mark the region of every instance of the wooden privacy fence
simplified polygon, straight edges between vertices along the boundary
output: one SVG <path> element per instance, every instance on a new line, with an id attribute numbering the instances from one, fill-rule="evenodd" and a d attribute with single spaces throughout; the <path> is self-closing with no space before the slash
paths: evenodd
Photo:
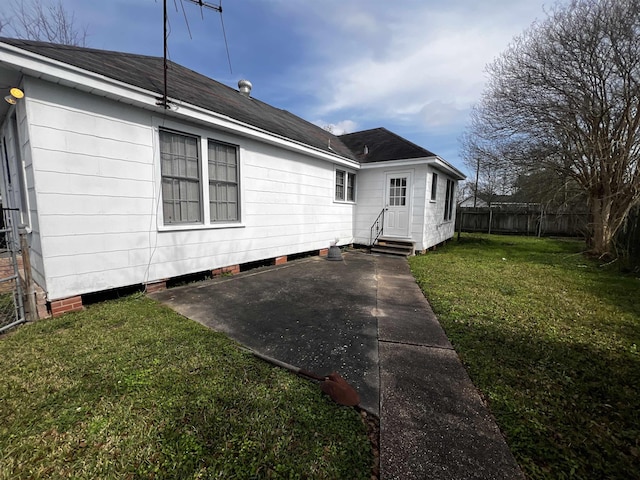
<path id="1" fill-rule="evenodd" d="M 629 214 L 625 222 L 616 235 L 615 247 L 617 256 L 622 257 L 626 266 L 636 270 L 640 270 L 640 207 L 636 207 Z"/>
<path id="2" fill-rule="evenodd" d="M 510 208 L 478 207 L 476 208 L 459 208 L 456 217 L 456 230 L 464 232 L 479 232 L 486 233 L 549 236 L 583 236 L 587 230 L 587 213 L 546 212 L 537 208 Z"/>

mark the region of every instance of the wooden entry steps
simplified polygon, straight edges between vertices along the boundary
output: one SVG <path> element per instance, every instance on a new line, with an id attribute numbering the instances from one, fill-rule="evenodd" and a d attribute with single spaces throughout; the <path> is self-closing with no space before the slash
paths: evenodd
<path id="1" fill-rule="evenodd" d="M 410 240 L 384 237 L 380 237 L 371 248 L 371 253 L 379 253 L 403 256 L 410 256 L 414 255 L 415 247 L 415 243 Z"/>

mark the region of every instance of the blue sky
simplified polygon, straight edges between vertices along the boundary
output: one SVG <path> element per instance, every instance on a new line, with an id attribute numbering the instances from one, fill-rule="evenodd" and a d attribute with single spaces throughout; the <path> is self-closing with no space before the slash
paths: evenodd
<path id="1" fill-rule="evenodd" d="M 467 124 L 470 108 L 479 98 L 486 80 L 483 68 L 505 49 L 511 40 L 537 19 L 543 19 L 550 4 L 539 0 L 496 0 L 485 2 L 470 0 L 282 0 L 222 0 L 224 20 L 233 72 L 229 70 L 219 14 L 205 8 L 202 19 L 200 8 L 186 0 L 182 0 L 191 32 L 191 39 L 187 30 L 180 0 L 168 0 L 170 23 L 169 52 L 172 60 L 235 88 L 240 78 L 252 81 L 254 97 L 322 126 L 331 125 L 335 134 L 382 126 L 436 153 L 466 173 L 460 151 L 459 138 Z M 75 21 L 88 27 L 88 47 L 162 56 L 162 0 L 64 0 L 64 6 L 75 13 Z"/>

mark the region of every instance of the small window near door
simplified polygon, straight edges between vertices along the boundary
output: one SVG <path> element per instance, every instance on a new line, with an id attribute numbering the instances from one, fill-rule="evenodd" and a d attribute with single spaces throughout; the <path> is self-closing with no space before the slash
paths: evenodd
<path id="1" fill-rule="evenodd" d="M 437 197 L 437 191 L 438 175 L 435 173 L 432 174 L 431 193 L 431 201 L 436 201 Z"/>
<path id="2" fill-rule="evenodd" d="M 389 206 L 406 206 L 407 181 L 407 177 L 402 177 L 400 178 L 391 178 L 389 188 Z"/>
<path id="3" fill-rule="evenodd" d="M 355 202 L 356 182 L 356 177 L 355 173 L 345 171 L 336 169 L 335 174 L 335 200 L 338 201 Z"/>
<path id="4" fill-rule="evenodd" d="M 455 184 L 453 180 L 447 180 L 445 200 L 444 221 L 451 221 L 452 217 L 453 209 L 453 200 L 454 196 Z"/>

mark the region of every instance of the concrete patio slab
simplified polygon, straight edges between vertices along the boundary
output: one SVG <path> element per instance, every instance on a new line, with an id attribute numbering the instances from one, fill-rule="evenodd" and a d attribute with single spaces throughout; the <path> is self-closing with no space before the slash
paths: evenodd
<path id="1" fill-rule="evenodd" d="M 380 415 L 380 470 L 382 479 L 520 479 L 524 478 L 493 419 L 487 410 L 424 296 L 412 276 L 406 259 L 349 252 L 336 262 L 316 257 L 160 292 L 151 295 L 186 316 L 225 333 L 251 349 L 284 362 L 322 374 L 336 370 L 361 393 L 361 407 Z"/>
<path id="2" fill-rule="evenodd" d="M 151 295 L 182 314 L 216 330 L 225 333 L 242 344 L 260 353 L 301 368 L 323 375 L 335 370 L 360 393 L 362 407 L 378 415 L 379 411 L 379 385 L 377 321 L 372 312 L 376 304 L 375 263 L 368 256 L 347 255 L 343 261 L 329 261 L 320 257 L 312 257 L 276 267 L 270 267 L 161 292 Z"/>

